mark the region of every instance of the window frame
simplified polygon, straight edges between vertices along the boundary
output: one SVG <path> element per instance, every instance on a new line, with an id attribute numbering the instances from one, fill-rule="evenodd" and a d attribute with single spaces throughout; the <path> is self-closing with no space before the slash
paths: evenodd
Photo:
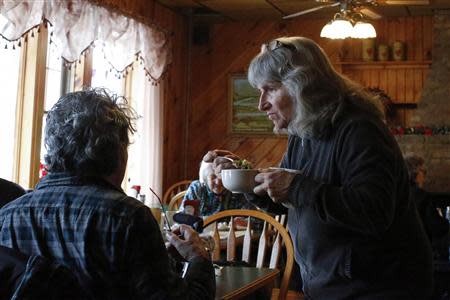
<path id="1" fill-rule="evenodd" d="M 13 181 L 28 189 L 32 189 L 38 183 L 39 179 L 40 153 L 45 100 L 47 51 L 49 51 L 48 40 L 49 29 L 42 23 L 37 30 L 33 30 L 27 33 L 26 39 L 22 41 L 18 89 L 17 98 L 16 111 L 14 159 L 13 168 Z M 61 92 L 79 91 L 90 84 L 92 72 L 92 57 L 87 50 L 80 58 L 80 60 L 67 69 L 63 71 Z"/>

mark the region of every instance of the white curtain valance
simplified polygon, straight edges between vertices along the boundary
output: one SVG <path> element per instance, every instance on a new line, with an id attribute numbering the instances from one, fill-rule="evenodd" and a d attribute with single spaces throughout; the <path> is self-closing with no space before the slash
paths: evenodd
<path id="1" fill-rule="evenodd" d="M 0 18 L 0 35 L 9 41 L 15 41 L 19 39 L 30 30 L 46 20 L 51 24 L 52 39 L 56 44 L 63 58 L 70 63 L 78 60 L 83 51 L 95 42 L 103 45 L 105 57 L 117 71 L 122 72 L 133 63 L 137 54 L 141 60 L 147 73 L 154 81 L 158 81 L 165 70 L 170 61 L 170 45 L 169 36 L 161 29 L 143 23 L 93 4 L 85 0 L 72 1 L 50 0 L 0 0 L 0 14 L 4 18 Z"/>

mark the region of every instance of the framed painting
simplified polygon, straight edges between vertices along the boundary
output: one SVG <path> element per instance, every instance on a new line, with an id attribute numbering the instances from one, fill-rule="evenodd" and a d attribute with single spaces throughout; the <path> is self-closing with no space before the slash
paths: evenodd
<path id="1" fill-rule="evenodd" d="M 228 120 L 228 129 L 230 134 L 241 135 L 275 135 L 273 132 L 273 123 L 267 117 L 266 113 L 258 110 L 258 105 L 260 94 L 259 90 L 252 87 L 248 81 L 246 74 L 233 74 L 229 76 L 229 86 L 228 90 L 229 104 L 228 110 L 229 114 Z"/>

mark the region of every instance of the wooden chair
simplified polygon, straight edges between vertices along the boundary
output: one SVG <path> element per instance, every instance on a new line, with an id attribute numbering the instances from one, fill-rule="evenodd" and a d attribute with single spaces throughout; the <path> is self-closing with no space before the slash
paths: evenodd
<path id="1" fill-rule="evenodd" d="M 209 217 L 204 222 L 204 227 L 214 223 L 213 230 L 213 237 L 215 245 L 213 253 L 213 260 L 220 260 L 220 237 L 217 226 L 217 222 L 225 218 L 230 218 L 230 223 L 227 241 L 226 257 L 227 261 L 236 261 L 236 241 L 233 217 L 249 217 L 245 234 L 242 246 L 242 261 L 249 263 L 251 262 L 252 230 L 251 226 L 252 218 L 264 221 L 264 225 L 259 238 L 256 262 L 256 267 L 262 267 L 267 266 L 270 268 L 274 268 L 278 267 L 282 249 L 285 248 L 287 254 L 285 267 L 282 276 L 279 289 L 272 290 L 273 295 L 272 299 L 285 300 L 288 292 L 288 286 L 292 271 L 294 260 L 294 253 L 292 241 L 285 227 L 279 222 L 269 215 L 263 212 L 252 210 L 226 210 Z M 265 264 L 267 251 L 271 249 L 268 265 Z M 272 244 L 270 241 L 272 236 L 274 236 Z M 269 227 L 272 228 L 269 235 Z"/>
<path id="2" fill-rule="evenodd" d="M 164 204 L 169 204 L 171 199 L 177 194 L 181 192 L 182 191 L 187 190 L 192 180 L 182 180 L 170 186 L 166 191 L 164 195 L 162 200 Z"/>
<path id="3" fill-rule="evenodd" d="M 171 199 L 168 205 L 167 211 L 174 211 L 178 210 L 181 205 L 182 201 L 184 197 L 187 192 L 187 190 L 185 190 L 178 193 L 174 196 Z"/>

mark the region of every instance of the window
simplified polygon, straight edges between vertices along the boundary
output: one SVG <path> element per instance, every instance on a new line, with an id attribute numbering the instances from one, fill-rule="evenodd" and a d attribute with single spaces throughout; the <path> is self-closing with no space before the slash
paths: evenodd
<path id="1" fill-rule="evenodd" d="M 40 161 L 42 165 L 43 163 L 46 152 L 44 140 L 46 119 L 47 113 L 49 111 L 62 95 L 65 89 L 65 85 L 63 79 L 68 70 L 64 67 L 64 63 L 57 52 L 55 48 L 50 45 L 47 48 L 46 71 L 45 87 L 44 110 L 42 125 L 41 145 L 40 154 Z M 42 177 L 42 174 L 39 175 Z"/>
<path id="2" fill-rule="evenodd" d="M 163 119 L 163 102 L 161 101 L 163 89 L 161 83 L 157 86 L 151 85 L 147 78 L 143 69 L 136 66 L 127 79 L 131 81 L 129 92 L 129 101 L 139 116 L 136 126 L 137 130 L 132 139 L 132 143 L 129 148 L 128 154 L 128 162 L 126 178 L 128 186 L 137 185 L 142 185 L 142 193 L 147 194 L 146 204 L 150 204 L 153 201 L 158 201 L 149 192 L 149 186 L 158 194 L 162 197 L 162 165 L 163 133 L 162 129 Z"/>
<path id="3" fill-rule="evenodd" d="M 0 177 L 11 181 L 14 180 L 14 166 L 16 137 L 15 139 L 16 115 L 17 97 L 19 81 L 20 60 L 21 52 L 20 48 L 12 49 L 10 44 L 6 50 L 5 47 L 6 43 L 0 43 L 0 81 L 2 84 L 2 94 L 1 99 L 2 107 L 0 111 L 1 141 L 2 145 L 0 148 L 0 166 Z"/>
<path id="4" fill-rule="evenodd" d="M 41 176 L 38 172 L 39 162 L 43 163 L 46 152 L 44 141 L 45 123 L 47 113 L 64 93 L 80 89 L 84 86 L 103 87 L 120 96 L 126 96 L 141 117 L 137 123 L 138 131 L 133 139 L 134 143 L 130 148 L 129 157 L 129 173 L 130 183 L 141 184 L 146 191 L 150 185 L 161 195 L 162 167 L 162 119 L 161 86 L 152 86 L 148 81 L 142 68 L 137 67 L 125 78 L 117 75 L 103 55 L 102 47 L 97 46 L 80 58 L 80 62 L 70 68 L 66 68 L 56 48 L 49 44 L 48 30 L 42 24 L 39 32 L 28 33 L 27 42 L 22 39 L 22 48 L 13 49 L 10 43 L 5 50 L 5 41 L 0 39 L 0 82 L 2 82 L 2 108 L 0 112 L 1 140 L 3 144 L 0 150 L 0 177 L 16 182 L 26 188 L 33 188 Z"/>
<path id="5" fill-rule="evenodd" d="M 103 87 L 116 94 L 122 96 L 124 95 L 124 79 L 118 77 L 114 71 L 111 71 L 111 66 L 104 57 L 103 51 L 101 46 L 97 45 L 93 48 L 92 72 L 91 87 Z"/>

